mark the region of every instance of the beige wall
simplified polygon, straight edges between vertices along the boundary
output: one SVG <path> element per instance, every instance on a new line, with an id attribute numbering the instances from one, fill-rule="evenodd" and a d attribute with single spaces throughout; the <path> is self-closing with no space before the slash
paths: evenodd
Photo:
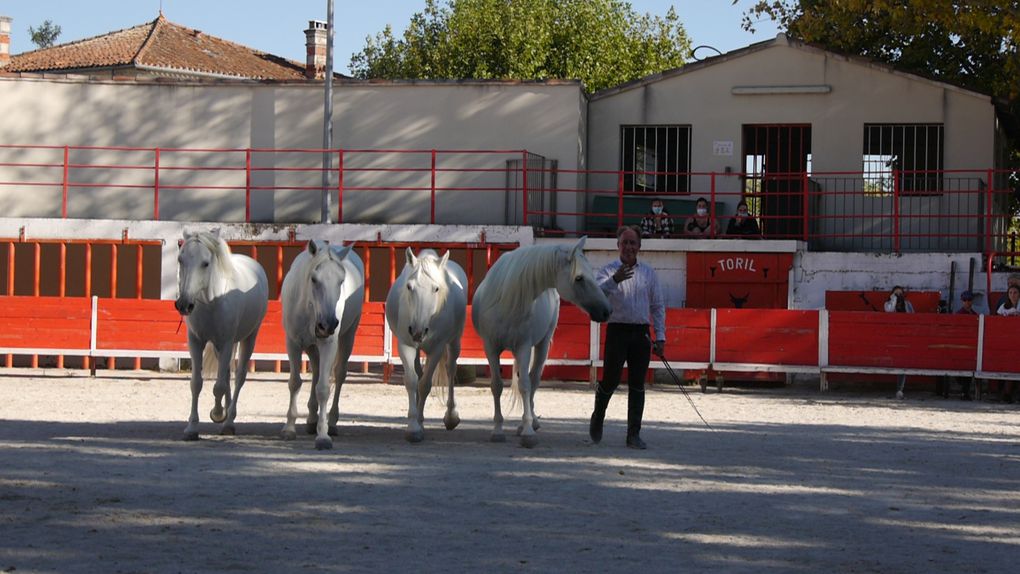
<path id="1" fill-rule="evenodd" d="M 319 149 L 322 144 L 322 86 L 299 84 L 122 82 L 52 79 L 0 78 L 3 119 L 0 123 L 0 144 L 140 147 L 144 148 Z M 527 150 L 557 160 L 561 169 L 576 170 L 583 151 L 578 136 L 585 104 L 579 83 L 464 83 L 339 83 L 334 90 L 334 146 L 348 149 Z M 160 155 L 160 219 L 238 221 L 244 220 L 244 153 L 199 154 L 162 151 Z M 76 217 L 152 218 L 153 170 L 106 170 L 72 168 L 69 180 L 91 184 L 70 190 L 69 212 Z M 427 191 L 347 191 L 344 198 L 344 219 L 350 222 L 428 223 L 429 174 L 366 172 L 346 174 L 344 187 L 424 187 Z M 505 172 L 462 172 L 441 174 L 436 185 L 470 189 L 438 193 L 437 223 L 505 223 L 504 192 L 482 191 L 477 188 L 506 187 Z M 295 222 L 319 220 L 320 198 L 319 190 L 254 190 L 253 219 L 260 221 Z M 253 167 L 283 166 L 309 168 L 302 172 L 254 171 L 251 184 L 255 187 L 319 187 L 321 154 L 255 153 L 252 157 Z M 35 217 L 60 215 L 60 185 L 0 188 L 0 208 L 9 216 Z M 429 168 L 431 154 L 353 155 L 344 167 Z M 152 151 L 127 152 L 75 151 L 70 163 L 151 166 L 155 159 Z M 439 168 L 505 169 L 507 160 L 521 155 L 508 153 L 491 155 L 441 154 Z M 60 183 L 61 168 L 0 168 L 0 181 Z M 62 163 L 63 150 L 0 150 L 0 163 Z M 167 166 L 228 168 L 215 171 L 167 170 Z M 576 188 L 575 175 L 560 176 L 561 186 Z M 200 186 L 203 189 L 173 190 L 174 186 Z"/>
<path id="2" fill-rule="evenodd" d="M 741 129 L 743 124 L 811 124 L 813 171 L 861 171 L 864 123 L 944 123 L 945 135 L 945 169 L 986 169 L 994 166 L 993 140 L 995 125 L 994 108 L 989 97 L 835 55 L 815 48 L 790 43 L 781 35 L 776 41 L 702 66 L 695 64 L 671 77 L 640 83 L 595 95 L 589 107 L 588 164 L 591 169 L 620 170 L 620 126 L 627 124 L 665 124 L 688 125 L 692 128 L 691 168 L 695 172 L 742 172 Z M 791 86 L 828 86 L 832 91 L 816 94 L 735 95 L 734 87 L 786 87 Z M 719 178 L 716 185 L 719 192 L 740 193 L 739 178 Z M 713 156 L 714 141 L 733 141 L 734 156 Z M 707 195 L 710 189 L 708 177 L 693 177 L 692 195 Z M 605 177 L 598 185 L 614 187 Z M 736 204 L 736 196 L 729 196 L 726 201 Z"/>

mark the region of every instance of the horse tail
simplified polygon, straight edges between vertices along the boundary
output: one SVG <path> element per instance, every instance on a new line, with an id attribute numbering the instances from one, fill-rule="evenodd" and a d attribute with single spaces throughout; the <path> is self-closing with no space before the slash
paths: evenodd
<path id="1" fill-rule="evenodd" d="M 219 356 L 215 347 L 211 342 L 207 342 L 203 352 L 202 373 L 204 379 L 214 379 L 218 376 L 219 360 Z M 236 342 L 231 349 L 231 361 L 235 357 L 239 346 Z M 236 368 L 236 365 L 231 365 L 232 368 Z"/>
<path id="2" fill-rule="evenodd" d="M 214 379 L 217 377 L 219 361 L 218 353 L 215 347 L 211 342 L 207 342 L 203 352 L 202 371 L 203 378 L 208 379 Z"/>
<path id="3" fill-rule="evenodd" d="M 454 382 L 450 380 L 448 372 L 450 356 L 448 344 L 444 349 L 438 360 L 438 365 L 433 372 L 433 390 L 432 394 L 438 398 L 440 404 L 446 406 L 446 392 L 448 388 Z"/>

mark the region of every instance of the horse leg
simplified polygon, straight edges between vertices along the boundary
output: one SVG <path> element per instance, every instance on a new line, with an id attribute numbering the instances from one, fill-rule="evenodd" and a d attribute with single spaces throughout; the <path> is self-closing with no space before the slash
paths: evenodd
<path id="1" fill-rule="evenodd" d="M 447 430 L 452 430 L 458 426 L 460 422 L 460 418 L 456 408 L 454 397 L 454 390 L 456 379 L 456 366 L 460 351 L 460 344 L 458 339 L 450 342 L 447 347 L 446 358 L 446 364 L 440 366 L 446 369 L 448 374 L 447 381 L 448 386 L 447 393 L 447 410 L 443 420 Z"/>
<path id="2" fill-rule="evenodd" d="M 311 375 L 311 388 L 307 405 L 306 430 L 306 434 L 316 434 L 319 417 L 318 408 L 319 403 L 316 394 L 316 388 L 320 379 L 320 373 L 319 369 L 320 361 L 319 348 L 317 343 L 313 343 L 307 350 L 309 361 L 309 368 Z M 327 386 L 328 384 L 328 375 L 327 377 Z"/>
<path id="3" fill-rule="evenodd" d="M 328 434 L 331 436 L 337 436 L 337 427 L 339 419 L 339 403 L 342 387 L 345 382 L 348 370 L 348 364 L 349 358 L 353 350 L 356 326 L 353 326 L 338 342 L 338 354 L 335 360 L 334 372 L 335 386 L 333 397 L 332 405 L 329 412 L 328 425 Z"/>
<path id="4" fill-rule="evenodd" d="M 213 389 L 215 400 L 214 406 L 210 413 L 210 417 L 213 422 L 222 423 L 227 419 L 227 411 L 230 407 L 230 371 L 232 359 L 233 345 L 228 342 L 225 348 L 219 348 L 215 349 L 217 362 L 216 373 L 216 381 Z M 213 352 L 212 348 L 208 348 L 206 352 Z"/>
<path id="5" fill-rule="evenodd" d="M 320 340 L 318 347 L 319 351 L 318 364 L 315 370 L 317 374 L 317 380 L 314 386 L 313 394 L 318 407 L 316 411 L 317 415 L 315 446 L 317 450 L 332 449 L 332 440 L 329 435 L 329 428 L 327 412 L 330 395 L 330 371 L 337 359 L 337 341 L 333 336 L 328 339 Z M 339 396 L 339 390 L 340 380 L 338 382 L 337 396 Z"/>
<path id="6" fill-rule="evenodd" d="M 547 358 L 552 339 L 551 332 L 547 337 L 538 343 L 535 347 L 534 356 L 529 374 L 531 385 L 531 398 L 532 410 L 534 414 L 535 396 L 540 385 L 541 376 L 544 369 L 544 364 Z M 536 413 L 534 416 L 533 428 L 537 431 L 540 427 L 539 417 Z"/>
<path id="7" fill-rule="evenodd" d="M 401 342 L 397 345 L 404 372 L 404 382 L 408 397 L 407 426 L 404 435 L 407 441 L 413 443 L 422 442 L 424 435 L 418 410 L 418 376 L 413 366 L 419 351 L 414 347 Z"/>
<path id="8" fill-rule="evenodd" d="M 515 353 L 515 361 L 518 371 L 518 381 L 519 391 L 522 398 L 523 407 L 522 424 L 520 428 L 521 445 L 529 449 L 537 445 L 534 425 L 535 421 L 532 400 L 532 384 L 529 369 L 533 350 L 531 345 L 525 344 L 517 349 Z"/>
<path id="9" fill-rule="evenodd" d="M 237 412 L 237 404 L 240 392 L 245 383 L 248 370 L 247 366 L 252 354 L 253 354 L 255 341 L 257 334 L 257 330 L 238 344 L 238 356 L 237 363 L 235 367 L 235 380 L 233 394 L 227 412 L 227 418 L 221 431 L 221 434 L 228 435 L 235 435 L 235 430 L 234 422 Z"/>
<path id="10" fill-rule="evenodd" d="M 288 339 L 286 344 L 288 357 L 290 365 L 288 385 L 290 397 L 289 398 L 289 405 L 287 413 L 287 420 L 282 430 L 282 435 L 285 440 L 292 440 L 296 439 L 295 422 L 297 415 L 297 399 L 302 383 L 300 374 L 302 362 L 302 349 Z"/>
<path id="11" fill-rule="evenodd" d="M 198 413 L 198 399 L 203 385 L 202 372 L 202 356 L 204 347 L 204 343 L 193 338 L 189 334 L 189 352 L 191 359 L 191 377 L 190 381 L 191 395 L 191 408 L 187 426 L 184 431 L 183 440 L 188 441 L 195 441 L 199 440 L 198 425 L 199 418 Z"/>
<path id="12" fill-rule="evenodd" d="M 503 390 L 503 384 L 501 376 L 499 358 L 502 349 L 498 349 L 486 342 L 484 343 L 485 351 L 491 374 L 490 387 L 494 403 L 493 430 L 489 440 L 492 442 L 505 442 L 506 438 L 503 429 L 503 423 L 504 419 L 501 410 L 500 398 Z"/>

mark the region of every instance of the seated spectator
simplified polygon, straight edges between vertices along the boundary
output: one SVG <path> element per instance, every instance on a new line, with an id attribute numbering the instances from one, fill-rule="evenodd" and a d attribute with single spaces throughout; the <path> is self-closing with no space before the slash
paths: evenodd
<path id="1" fill-rule="evenodd" d="M 911 303 L 907 299 L 906 291 L 900 286 L 896 286 L 892 289 L 889 300 L 884 305 L 885 312 L 915 313 Z M 905 374 L 898 375 L 896 395 L 896 399 L 903 399 L 906 378 Z"/>
<path id="2" fill-rule="evenodd" d="M 1006 301 L 1008 293 L 1004 293 L 992 307 L 990 299 L 988 302 L 988 313 L 994 315 Z M 1010 276 L 1006 278 L 1006 286 L 1007 292 L 1014 284 L 1020 288 L 1020 274 L 1016 273 L 1010 273 Z"/>
<path id="3" fill-rule="evenodd" d="M 980 315 L 973 307 L 974 294 L 970 290 L 966 290 L 961 293 L 960 297 L 961 305 L 956 313 L 967 315 Z M 971 388 L 972 382 L 972 377 L 955 377 L 961 387 L 963 400 L 971 401 L 973 397 Z M 949 394 L 948 383 L 943 383 L 945 384 L 940 393 L 944 398 L 948 398 Z"/>
<path id="4" fill-rule="evenodd" d="M 735 216 L 731 218 L 727 227 L 726 234 L 730 236 L 737 236 L 749 239 L 757 239 L 761 238 L 761 232 L 757 220 L 750 214 L 746 200 L 741 199 L 737 206 Z"/>
<path id="5" fill-rule="evenodd" d="M 696 214 L 686 220 L 683 231 L 684 235 L 690 237 L 714 237 L 718 235 L 719 229 L 718 222 L 712 219 L 709 214 L 709 206 L 708 201 L 702 197 L 696 201 Z"/>
<path id="6" fill-rule="evenodd" d="M 1005 296 L 1005 301 L 996 309 L 996 314 L 1002 316 L 1015 316 L 1020 315 L 1020 286 L 1012 285 L 1008 289 Z"/>
<path id="7" fill-rule="evenodd" d="M 651 205 L 651 212 L 643 217 L 640 223 L 641 232 L 643 238 L 667 238 L 673 233 L 672 220 L 661 199 L 654 199 Z"/>

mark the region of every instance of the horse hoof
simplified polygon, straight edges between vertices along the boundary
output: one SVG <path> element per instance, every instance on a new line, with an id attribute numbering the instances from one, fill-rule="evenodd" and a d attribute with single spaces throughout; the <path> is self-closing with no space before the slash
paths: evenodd
<path id="1" fill-rule="evenodd" d="M 499 434 L 493 433 L 490 437 L 490 442 L 497 443 L 502 443 L 506 442 L 506 436 L 500 432 Z"/>
<path id="2" fill-rule="evenodd" d="M 404 435 L 406 440 L 411 443 L 419 443 L 423 441 L 424 437 L 423 431 L 405 431 Z"/>
<path id="3" fill-rule="evenodd" d="M 296 440 L 296 432 L 292 430 L 286 430 L 281 433 L 283 440 L 287 441 L 291 441 Z"/>
<path id="4" fill-rule="evenodd" d="M 327 438 L 317 438 L 315 442 L 315 446 L 316 450 L 327 450 L 332 449 L 333 444 L 331 439 Z"/>
<path id="5" fill-rule="evenodd" d="M 220 431 L 220 435 L 225 436 L 232 436 L 236 435 L 235 427 L 231 425 L 232 426 L 226 426 L 222 427 Z"/>
<path id="6" fill-rule="evenodd" d="M 525 435 L 521 437 L 520 442 L 521 446 L 527 448 L 531 448 L 535 447 L 538 443 L 537 437 L 534 435 Z"/>
<path id="7" fill-rule="evenodd" d="M 221 409 L 213 408 L 210 412 L 210 419 L 215 423 L 222 423 L 226 418 L 226 413 L 225 409 Z"/>
<path id="8" fill-rule="evenodd" d="M 181 440 L 188 441 L 199 441 L 199 434 L 196 430 L 195 432 L 185 432 Z"/>
<path id="9" fill-rule="evenodd" d="M 460 423 L 460 419 L 457 415 L 452 417 L 444 417 L 444 424 L 446 429 L 451 430 L 455 429 Z"/>

